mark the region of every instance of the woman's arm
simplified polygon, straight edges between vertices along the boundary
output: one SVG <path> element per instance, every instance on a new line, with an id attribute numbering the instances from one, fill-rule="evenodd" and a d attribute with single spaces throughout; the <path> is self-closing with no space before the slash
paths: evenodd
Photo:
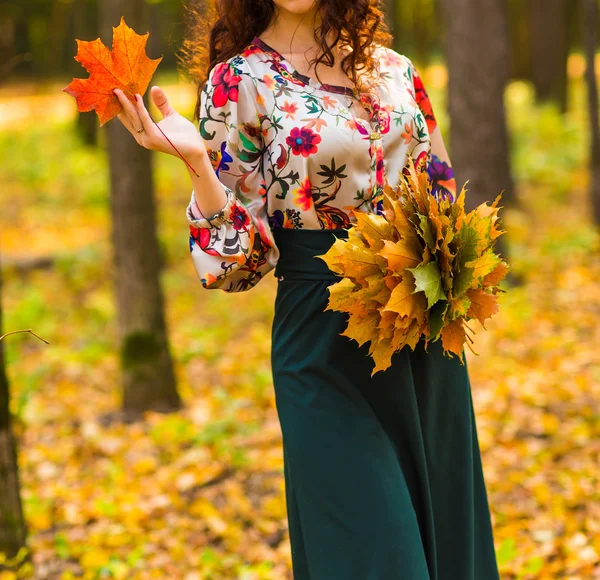
<path id="1" fill-rule="evenodd" d="M 196 176 L 188 167 L 193 187 L 196 191 L 203 191 L 197 203 L 202 216 L 216 214 L 226 204 L 226 197 L 223 188 L 213 170 L 204 144 L 195 126 L 176 111 L 170 104 L 163 90 L 157 86 L 151 88 L 151 97 L 164 118 L 157 124 L 200 176 Z M 119 88 L 114 91 L 124 110 L 117 116 L 140 145 L 150 150 L 160 151 L 180 157 L 154 124 L 140 96 L 136 94 L 136 105 L 132 103 Z M 144 131 L 138 134 L 137 129 L 142 127 Z"/>
<path id="2" fill-rule="evenodd" d="M 193 187 L 186 214 L 190 232 L 189 247 L 193 263 L 204 288 L 236 292 L 252 288 L 275 266 L 279 255 L 268 221 L 262 164 L 264 149 L 263 135 L 257 108 L 258 95 L 246 62 L 242 57 L 235 57 L 227 62 L 218 64 L 211 72 L 201 96 L 200 119 L 200 131 L 171 107 L 163 91 L 157 87 L 152 88 L 152 98 L 163 115 L 161 128 L 194 169 L 188 168 Z M 117 94 L 126 111 L 119 117 L 138 143 L 146 148 L 176 155 L 172 147 L 152 122 L 140 97 L 134 107 L 123 94 Z M 141 125 L 145 129 L 141 134 L 136 131 Z"/>
<path id="3" fill-rule="evenodd" d="M 413 63 L 409 59 L 409 66 L 413 83 L 415 99 L 426 120 L 430 137 L 431 149 L 427 167 L 428 174 L 432 182 L 432 193 L 437 196 L 448 197 L 454 202 L 456 198 L 456 183 L 452 164 L 439 126 L 436 119 L 430 99 L 420 76 Z"/>

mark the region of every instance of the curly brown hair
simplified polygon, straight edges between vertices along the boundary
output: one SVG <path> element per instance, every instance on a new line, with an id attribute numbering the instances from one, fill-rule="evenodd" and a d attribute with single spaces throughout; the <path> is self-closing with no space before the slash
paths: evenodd
<path id="1" fill-rule="evenodd" d="M 187 13 L 189 28 L 178 57 L 189 75 L 198 82 L 198 93 L 194 116 L 195 121 L 200 117 L 200 97 L 210 71 L 216 65 L 240 53 L 269 26 L 277 10 L 273 0 L 216 0 L 217 6 L 210 0 L 187 0 L 184 4 Z M 378 75 L 379 64 L 372 54 L 373 44 L 390 47 L 392 38 L 384 19 L 381 0 L 317 0 L 323 23 L 315 30 L 315 40 L 320 48 L 319 53 L 311 63 L 315 66 L 321 63 L 331 67 L 336 63 L 332 48 L 336 46 L 350 49 L 341 62 L 342 69 L 357 88 L 363 85 L 363 72 L 365 78 Z"/>

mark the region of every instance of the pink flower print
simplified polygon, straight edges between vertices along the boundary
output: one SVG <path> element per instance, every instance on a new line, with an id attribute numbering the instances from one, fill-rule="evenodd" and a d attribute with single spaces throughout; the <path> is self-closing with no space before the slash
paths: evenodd
<path id="1" fill-rule="evenodd" d="M 241 76 L 235 73 L 234 69 L 226 63 L 220 63 L 216 68 L 212 77 L 212 83 L 215 88 L 212 95 L 212 102 L 215 107 L 223 107 L 229 99 L 234 102 L 238 102 L 238 97 L 239 91 L 238 86 L 241 81 Z"/>
<path id="2" fill-rule="evenodd" d="M 361 120 L 355 118 L 354 120 L 355 122 L 356 128 L 360 134 L 366 137 L 370 137 L 370 130 L 365 127 L 361 121 Z"/>
<path id="3" fill-rule="evenodd" d="M 317 152 L 317 144 L 321 142 L 321 136 L 305 126 L 304 128 L 293 128 L 286 140 L 287 145 L 291 147 L 294 155 L 301 155 L 305 158 Z"/>
<path id="4" fill-rule="evenodd" d="M 300 187 L 294 190 L 294 204 L 300 208 L 304 211 L 308 211 L 313 203 L 312 196 L 312 185 L 309 178 L 305 178 Z"/>
<path id="5" fill-rule="evenodd" d="M 401 60 L 399 55 L 389 50 L 385 50 L 382 60 L 383 64 L 388 67 L 392 66 L 396 66 L 401 64 Z"/>

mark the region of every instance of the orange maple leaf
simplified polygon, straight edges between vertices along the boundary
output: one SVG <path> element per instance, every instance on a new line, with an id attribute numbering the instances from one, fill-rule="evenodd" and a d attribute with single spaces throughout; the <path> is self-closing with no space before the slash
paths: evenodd
<path id="1" fill-rule="evenodd" d="M 62 90 L 75 97 L 79 112 L 95 110 L 99 117 L 101 126 L 113 118 L 122 111 L 122 106 L 113 91 L 114 88 L 120 88 L 134 104 L 136 92 L 143 96 L 147 89 L 152 77 L 163 57 L 151 60 L 146 54 L 145 50 L 149 33 L 140 35 L 127 25 L 122 16 L 119 26 L 113 28 L 113 38 L 112 51 L 107 48 L 99 38 L 90 42 L 77 39 L 78 51 L 74 58 L 90 73 L 89 79 L 75 79 Z"/>

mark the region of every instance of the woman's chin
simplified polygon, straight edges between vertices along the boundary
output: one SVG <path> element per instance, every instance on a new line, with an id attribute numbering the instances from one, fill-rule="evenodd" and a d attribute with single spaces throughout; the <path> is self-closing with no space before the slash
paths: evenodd
<path id="1" fill-rule="evenodd" d="M 306 14 L 310 12 L 315 8 L 317 4 L 317 0 L 274 0 L 275 5 L 280 9 L 285 11 L 291 14 L 301 16 Z"/>

